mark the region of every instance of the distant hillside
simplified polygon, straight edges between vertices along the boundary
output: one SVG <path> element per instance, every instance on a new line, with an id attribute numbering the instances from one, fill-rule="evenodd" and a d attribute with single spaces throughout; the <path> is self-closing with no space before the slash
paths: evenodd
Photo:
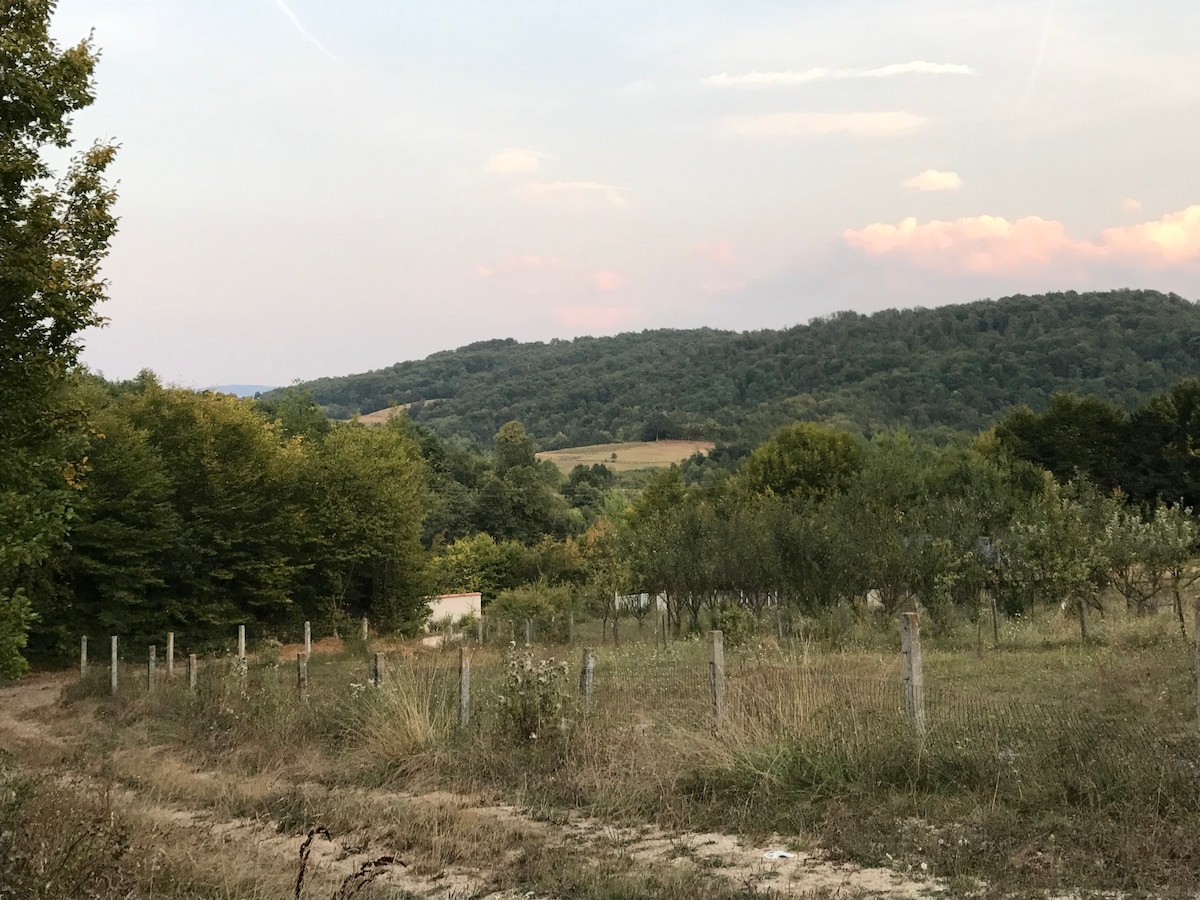
<path id="1" fill-rule="evenodd" d="M 409 415 L 447 437 L 458 436 L 485 447 L 503 422 L 519 418 L 541 449 L 659 438 L 755 441 L 786 421 L 802 418 L 836 422 L 869 431 L 892 425 L 980 430 L 1014 404 L 1042 406 L 1053 392 L 1095 393 L 1129 407 L 1187 375 L 1200 375 L 1200 307 L 1180 297 L 1151 291 L 1124 290 L 1106 293 L 1068 293 L 1015 297 L 928 309 L 889 310 L 871 315 L 842 312 L 787 329 L 737 333 L 707 329 L 646 331 L 615 336 L 522 344 L 510 339 L 478 343 L 365 374 L 322 379 L 303 385 L 335 418 L 375 411 L 394 403 L 410 404 Z"/>

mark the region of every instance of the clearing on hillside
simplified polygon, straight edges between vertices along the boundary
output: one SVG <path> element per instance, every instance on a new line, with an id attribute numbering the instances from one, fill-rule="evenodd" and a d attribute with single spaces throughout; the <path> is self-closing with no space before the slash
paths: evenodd
<path id="1" fill-rule="evenodd" d="M 682 462 L 697 452 L 706 454 L 714 448 L 714 442 L 699 441 L 664 440 L 652 442 L 635 442 L 600 444 L 537 453 L 537 459 L 552 461 L 563 473 L 569 473 L 577 464 L 590 465 L 602 463 L 613 471 L 626 471 L 645 468 L 663 467 Z"/>
<path id="2" fill-rule="evenodd" d="M 359 415 L 358 420 L 361 424 L 371 426 L 384 425 L 395 415 L 410 408 L 414 403 L 405 403 L 388 407 L 368 413 Z M 438 399 L 419 401 L 427 405 L 437 403 Z"/>

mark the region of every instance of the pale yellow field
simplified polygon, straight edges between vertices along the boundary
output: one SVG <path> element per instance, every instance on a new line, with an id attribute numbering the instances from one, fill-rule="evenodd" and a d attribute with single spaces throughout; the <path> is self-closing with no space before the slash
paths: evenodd
<path id="1" fill-rule="evenodd" d="M 713 442 L 672 440 L 664 440 L 652 442 L 635 442 L 594 445 L 537 453 L 539 459 L 552 461 L 565 474 L 578 464 L 591 465 L 602 463 L 613 471 L 626 471 L 643 468 L 664 467 L 674 463 L 680 463 L 698 451 L 706 454 L 715 446 Z"/>

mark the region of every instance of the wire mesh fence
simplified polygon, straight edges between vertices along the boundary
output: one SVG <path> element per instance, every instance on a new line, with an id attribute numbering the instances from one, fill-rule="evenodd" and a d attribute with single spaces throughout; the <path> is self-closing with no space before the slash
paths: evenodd
<path id="1" fill-rule="evenodd" d="M 416 653 L 397 649 L 375 655 L 302 656 L 308 672 L 303 694 L 309 705 L 337 704 L 354 695 L 387 688 L 408 691 L 432 721 L 486 733 L 513 726 L 518 704 L 541 703 L 535 713 L 555 718 L 535 726 L 587 730 L 593 734 L 705 733 L 744 746 L 790 745 L 861 761 L 899 752 L 933 759 L 962 778 L 993 779 L 998 789 L 1020 791 L 1029 772 L 1048 766 L 1078 767 L 1089 791 L 1109 775 L 1168 771 L 1197 784 L 1200 762 L 1191 660 L 1182 653 L 1174 663 L 1175 681 L 1159 693 L 1173 692 L 1173 701 L 1148 703 L 1099 688 L 1082 701 L 1078 686 L 1101 682 L 1103 673 L 1082 661 L 1072 673 L 1077 683 L 1065 684 L 1055 674 L 1012 676 L 1007 690 L 982 659 L 966 672 L 935 664 L 924 683 L 920 715 L 915 715 L 900 654 L 838 654 L 738 651 L 723 658 L 719 704 L 711 663 L 699 642 L 682 642 L 659 650 L 642 646 L 594 652 L 587 678 L 588 651 L 568 648 L 452 649 Z M 240 696 L 300 696 L 299 660 L 226 658 L 201 661 L 199 690 L 232 683 Z M 150 678 L 146 666 L 122 665 L 122 692 L 184 690 L 185 679 Z M 94 665 L 93 676 L 108 679 L 107 667 Z"/>

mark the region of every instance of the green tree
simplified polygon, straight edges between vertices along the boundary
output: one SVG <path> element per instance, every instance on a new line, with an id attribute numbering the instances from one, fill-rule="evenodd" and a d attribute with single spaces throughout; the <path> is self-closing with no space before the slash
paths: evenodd
<path id="1" fill-rule="evenodd" d="M 310 457 L 307 516 L 313 526 L 315 542 L 306 555 L 319 596 L 335 616 L 368 614 L 384 628 L 411 629 L 425 618 L 425 555 L 421 545 L 426 493 L 425 469 L 417 445 L 408 434 L 404 422 L 394 419 L 382 427 L 368 427 L 355 423 L 335 427 Z"/>
<path id="2" fill-rule="evenodd" d="M 860 443 L 854 435 L 809 422 L 798 422 L 781 429 L 770 439 L 754 450 L 741 468 L 739 476 L 747 488 L 754 493 L 816 500 L 843 491 L 862 465 L 863 455 Z"/>
<path id="3" fill-rule="evenodd" d="M 114 146 L 97 144 L 77 156 L 56 184 L 45 153 L 71 147 L 70 116 L 93 102 L 93 74 L 97 55 L 89 39 L 64 50 L 48 35 L 54 0 L 13 0 L 0 5 L 0 271 L 0 536 L 0 678 L 18 676 L 26 667 L 21 653 L 32 614 L 25 588 L 29 570 L 45 561 L 64 533 L 78 466 L 80 412 L 70 404 L 66 391 L 79 350 L 79 332 L 102 321 L 95 310 L 105 293 L 99 269 L 116 226 L 110 210 L 116 196 L 102 177 L 116 152 Z"/>

